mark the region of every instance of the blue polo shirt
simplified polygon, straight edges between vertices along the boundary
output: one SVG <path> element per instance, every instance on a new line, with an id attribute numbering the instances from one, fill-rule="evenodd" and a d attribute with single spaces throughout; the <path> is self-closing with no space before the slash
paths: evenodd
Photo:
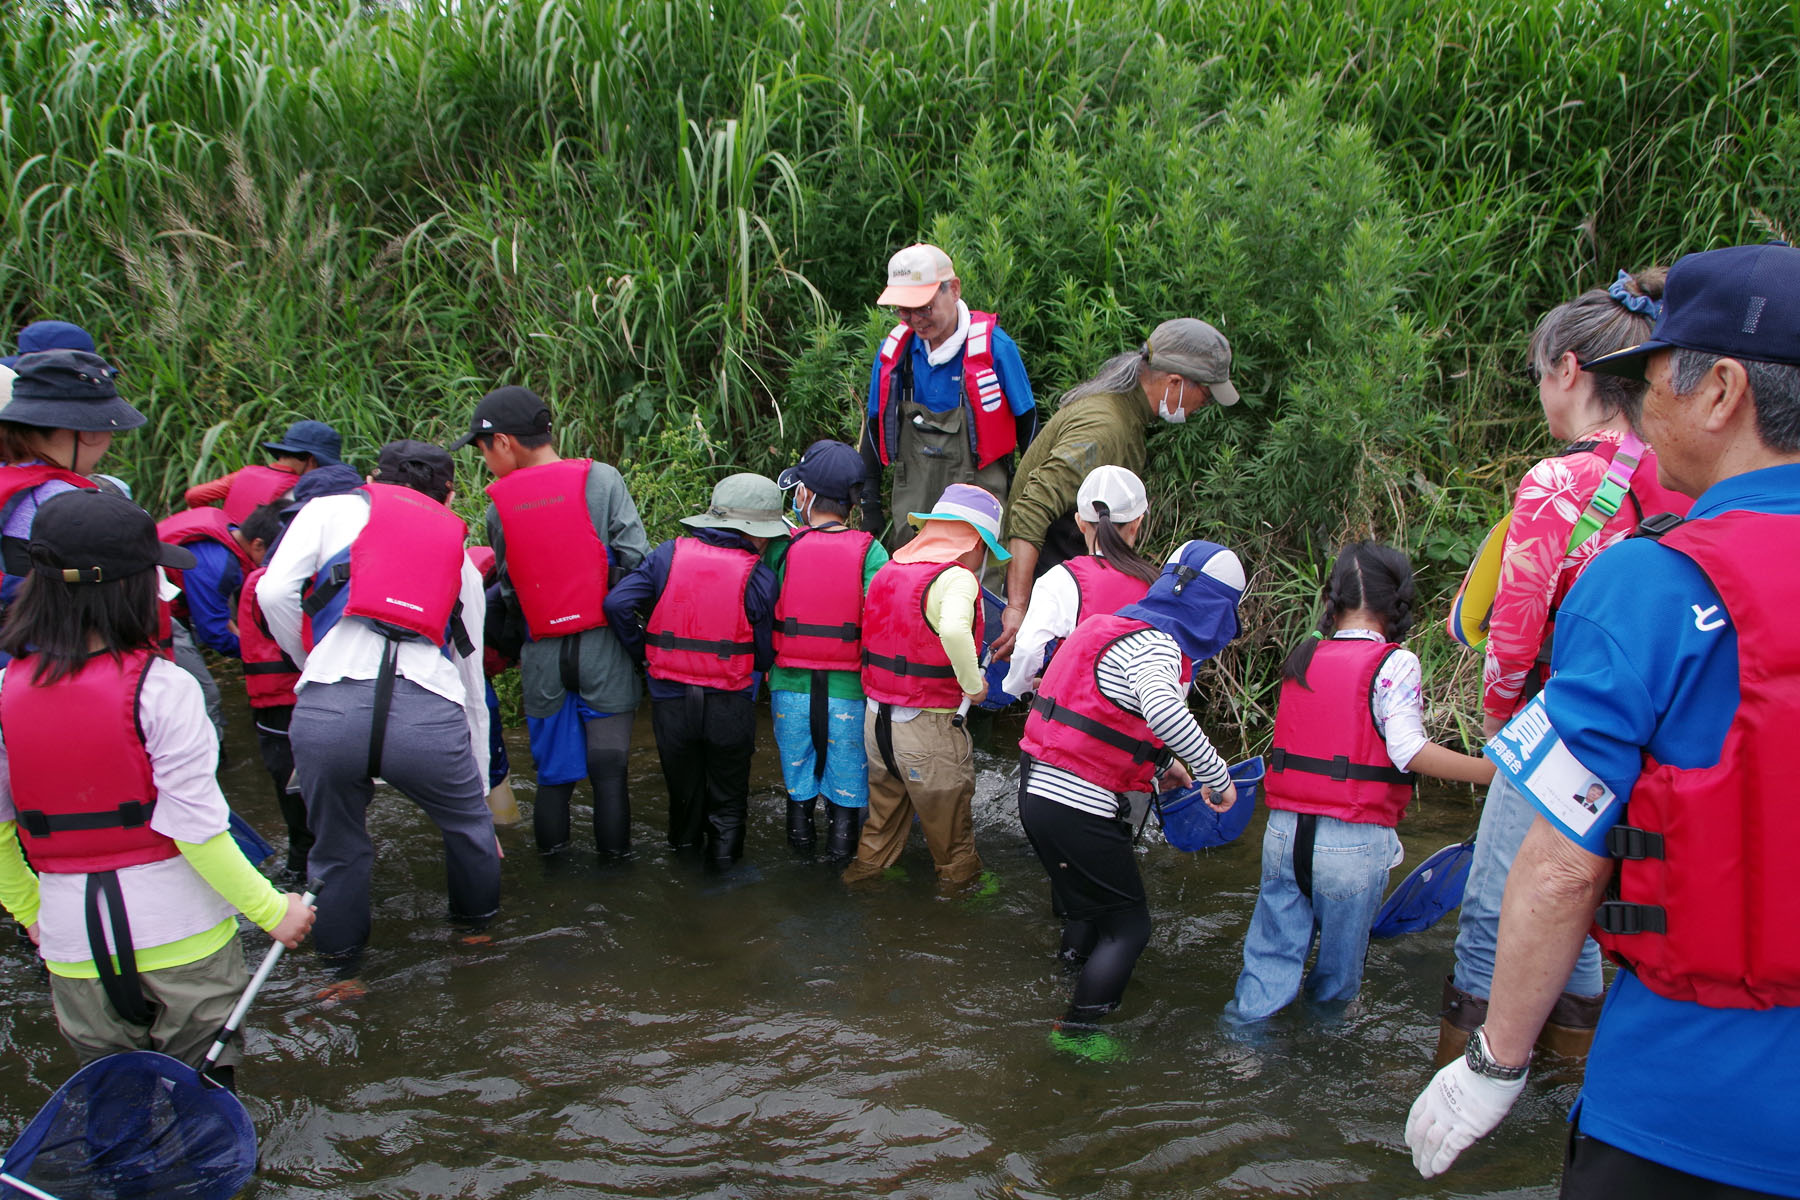
<path id="1" fill-rule="evenodd" d="M 188 546 L 195 556 L 196 565 L 183 573 L 183 590 L 187 602 L 193 635 L 200 644 L 228 657 L 240 657 L 239 639 L 231 627 L 236 615 L 235 602 L 242 586 L 243 574 L 237 557 L 224 546 L 212 541 L 196 541 Z"/>
<path id="2" fill-rule="evenodd" d="M 1544 689 L 1545 711 L 1570 752 L 1620 795 L 1629 796 L 1646 753 L 1677 768 L 1715 765 L 1738 704 L 1738 632 L 1724 615 L 1718 595 L 1692 560 L 1647 538 L 1635 538 L 1608 548 L 1588 567 L 1558 612 L 1551 678 Z M 1583 1132 L 1631 1153 L 1698 1176 L 1741 1187 L 1800 1198 L 1800 1165 L 1787 1143 L 1800 1126 L 1800 1008 L 1721 1009 L 1662 998 L 1622 970 L 1607 998 L 1576 1109 Z M 1737 509 L 1800 516 L 1800 466 L 1779 466 L 1739 475 L 1711 487 L 1695 502 L 1689 519 L 1701 519 Z"/>
<path id="3" fill-rule="evenodd" d="M 964 355 L 960 353 L 940 366 L 932 366 L 928 360 L 929 351 L 923 338 L 914 335 L 908 340 L 907 352 L 912 359 L 914 400 L 933 412 L 947 412 L 964 401 L 963 369 Z M 1029 412 L 1036 407 L 1031 386 L 1015 341 L 996 325 L 991 340 L 996 373 L 1011 410 L 1017 416 Z M 878 413 L 883 397 L 879 394 L 880 358 L 878 353 L 873 363 L 868 391 L 867 412 L 872 420 Z"/>

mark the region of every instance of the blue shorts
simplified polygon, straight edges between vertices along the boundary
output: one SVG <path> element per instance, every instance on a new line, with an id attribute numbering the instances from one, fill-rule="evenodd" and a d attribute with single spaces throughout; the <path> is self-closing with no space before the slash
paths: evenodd
<path id="1" fill-rule="evenodd" d="M 818 795 L 842 807 L 862 808 L 868 805 L 868 771 L 864 740 L 864 700 L 828 697 L 828 736 L 824 776 L 815 778 L 816 763 L 811 730 L 811 693 L 776 690 L 771 692 L 774 730 L 785 785 L 792 799 L 803 800 Z"/>
<path id="2" fill-rule="evenodd" d="M 530 747 L 540 786 L 574 783 L 588 776 L 584 722 L 612 715 L 593 710 L 572 693 L 566 695 L 561 710 L 547 718 L 526 717 Z"/>

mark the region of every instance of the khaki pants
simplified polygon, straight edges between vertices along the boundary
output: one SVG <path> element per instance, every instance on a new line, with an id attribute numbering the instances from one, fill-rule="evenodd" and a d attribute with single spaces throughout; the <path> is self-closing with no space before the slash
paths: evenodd
<path id="1" fill-rule="evenodd" d="M 115 1012 L 98 978 L 68 978 L 50 974 L 52 997 L 59 1028 L 84 1064 L 113 1053 L 154 1049 L 197 1068 L 229 1016 L 249 980 L 241 946 L 235 937 L 211 955 L 184 965 L 141 972 L 141 989 L 154 1014 L 148 1026 L 128 1023 Z M 219 1065 L 233 1066 L 242 1058 L 237 1038 L 220 1057 Z"/>
<path id="2" fill-rule="evenodd" d="M 865 745 L 869 765 L 870 801 L 855 860 L 846 870 L 843 878 L 848 882 L 871 878 L 893 865 L 903 853 L 916 812 L 941 882 L 958 883 L 975 877 L 983 868 L 974 846 L 971 810 L 975 779 L 971 739 L 952 714 L 926 711 L 909 721 L 892 723 L 893 757 L 902 776 L 892 774 L 883 760 L 876 736 L 877 713 L 865 715 Z"/>

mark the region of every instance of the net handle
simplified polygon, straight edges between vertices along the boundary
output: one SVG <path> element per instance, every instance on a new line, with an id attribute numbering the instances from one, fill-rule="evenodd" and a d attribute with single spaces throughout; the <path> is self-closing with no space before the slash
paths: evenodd
<path id="1" fill-rule="evenodd" d="M 260 990 L 280 960 L 286 948 L 281 942 L 277 941 L 272 944 L 198 1069 L 202 1078 L 213 1067 L 237 1033 L 242 1022 Z M 301 902 L 309 906 L 314 902 L 319 884 L 310 882 Z"/>

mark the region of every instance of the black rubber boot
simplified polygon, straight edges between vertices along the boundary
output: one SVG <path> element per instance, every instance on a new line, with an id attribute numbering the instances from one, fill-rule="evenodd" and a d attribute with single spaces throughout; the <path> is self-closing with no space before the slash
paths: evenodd
<path id="1" fill-rule="evenodd" d="M 1445 976 L 1438 1042 L 1434 1058 L 1434 1070 L 1447 1065 L 1463 1054 L 1469 1039 L 1485 1020 L 1488 1008 L 1488 1001 L 1455 987 L 1452 976 Z"/>
<path id="2" fill-rule="evenodd" d="M 841 865 L 849 862 L 856 853 L 866 808 L 842 806 L 826 801 L 828 825 L 826 857 L 833 865 Z"/>
<path id="3" fill-rule="evenodd" d="M 787 804 L 787 836 L 790 846 L 809 855 L 814 852 L 816 845 L 816 834 L 814 821 L 817 799 L 815 795 L 804 800 L 788 799 Z"/>

